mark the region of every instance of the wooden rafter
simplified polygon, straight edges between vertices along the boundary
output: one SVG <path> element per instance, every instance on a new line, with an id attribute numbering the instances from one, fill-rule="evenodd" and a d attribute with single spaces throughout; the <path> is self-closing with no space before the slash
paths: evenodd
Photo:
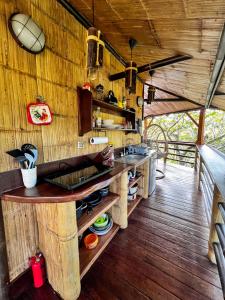
<path id="1" fill-rule="evenodd" d="M 196 122 L 196 120 L 191 116 L 189 112 L 185 112 L 185 113 L 198 128 L 199 126 L 198 122 Z"/>

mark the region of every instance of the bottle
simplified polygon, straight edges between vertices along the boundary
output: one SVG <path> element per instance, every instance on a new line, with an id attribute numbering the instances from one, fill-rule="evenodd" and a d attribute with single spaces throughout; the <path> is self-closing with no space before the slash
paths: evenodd
<path id="1" fill-rule="evenodd" d="M 100 128 L 102 124 L 102 120 L 101 116 L 100 107 L 97 107 L 97 110 L 95 112 L 95 121 L 96 127 Z"/>
<path id="2" fill-rule="evenodd" d="M 123 96 L 122 101 L 122 108 L 125 109 L 127 108 L 127 103 L 126 98 L 127 97 Z"/>

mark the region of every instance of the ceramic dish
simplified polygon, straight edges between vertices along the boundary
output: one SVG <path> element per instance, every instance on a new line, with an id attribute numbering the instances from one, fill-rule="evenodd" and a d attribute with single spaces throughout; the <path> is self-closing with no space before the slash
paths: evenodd
<path id="1" fill-rule="evenodd" d="M 93 227 L 95 226 L 90 226 L 89 229 L 90 231 L 96 234 L 101 236 L 106 234 L 110 231 L 113 226 L 113 221 L 111 218 L 107 229 L 103 230 L 99 231 L 101 230 L 97 230 Z"/>
<path id="2" fill-rule="evenodd" d="M 100 195 L 103 197 L 107 196 L 109 193 L 109 186 L 108 186 L 104 188 L 103 188 L 100 190 L 99 191 Z"/>
<path id="3" fill-rule="evenodd" d="M 87 249 L 93 249 L 97 246 L 98 242 L 98 236 L 94 233 L 90 234 L 87 234 L 89 235 L 85 236 L 84 240 L 84 244 Z"/>
<path id="4" fill-rule="evenodd" d="M 109 222 L 109 218 L 108 214 L 105 213 L 103 214 L 97 219 L 93 225 L 93 226 L 97 228 L 101 228 L 107 226 Z"/>
<path id="5" fill-rule="evenodd" d="M 108 126 L 109 126 L 113 125 L 114 121 L 115 120 L 110 119 L 106 119 L 104 120 L 103 121 L 103 125 Z"/>

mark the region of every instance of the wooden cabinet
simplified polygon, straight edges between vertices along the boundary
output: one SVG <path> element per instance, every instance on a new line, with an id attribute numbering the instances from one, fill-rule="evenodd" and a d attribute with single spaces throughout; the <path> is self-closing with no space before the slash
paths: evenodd
<path id="1" fill-rule="evenodd" d="M 100 100 L 93 99 L 91 91 L 84 90 L 78 86 L 77 90 L 78 96 L 79 114 L 78 119 L 79 129 L 79 135 L 82 136 L 86 133 L 92 130 L 103 131 L 113 130 L 118 131 L 124 131 L 127 133 L 132 132 L 137 133 L 135 114 L 135 111 L 126 110 L 114 105 L 112 105 L 103 101 L 98 101 Z M 106 112 L 113 115 L 119 115 L 125 118 L 127 122 L 131 122 L 132 126 L 132 129 L 117 129 L 97 128 L 92 126 L 93 120 L 93 111 L 98 107 L 100 107 L 102 112 Z"/>
<path id="2" fill-rule="evenodd" d="M 45 256 L 49 282 L 55 291 L 65 300 L 78 299 L 81 287 L 80 281 L 119 230 L 127 228 L 128 224 L 128 217 L 143 197 L 148 198 L 148 184 L 144 183 L 148 180 L 148 166 L 149 160 L 145 158 L 136 167 L 142 174 L 132 183 L 128 183 L 128 171 L 135 166 L 130 165 L 117 163 L 113 171 L 73 191 L 66 191 L 56 186 L 45 183 L 39 185 L 29 191 L 23 187 L 3 195 L 3 201 L 10 201 L 20 203 L 31 203 L 35 206 L 38 229 L 38 246 Z M 88 250 L 81 244 L 79 247 L 78 237 L 86 231 L 103 212 L 110 212 L 114 223 L 112 229 L 105 235 L 99 237 L 99 242 L 96 248 Z M 105 197 L 99 205 L 94 208 L 92 213 L 87 215 L 83 214 L 79 220 L 76 216 L 76 200 L 80 200 L 92 193 L 110 184 L 110 193 Z M 128 192 L 128 187 L 138 182 L 140 185 L 140 193 L 136 200 L 129 207 L 127 198 Z"/>

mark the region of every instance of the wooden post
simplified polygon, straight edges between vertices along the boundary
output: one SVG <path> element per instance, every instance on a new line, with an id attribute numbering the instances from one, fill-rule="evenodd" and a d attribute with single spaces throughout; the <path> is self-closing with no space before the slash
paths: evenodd
<path id="1" fill-rule="evenodd" d="M 59 293 L 61 297 L 65 300 L 77 299 L 80 293 L 81 286 L 80 285 L 80 266 L 79 259 L 78 234 L 76 216 L 75 202 L 68 202 L 70 203 L 48 204 L 40 204 L 36 205 L 37 216 L 39 235 L 39 245 L 41 250 L 46 258 L 47 266 L 48 279 L 54 290 Z"/>
<path id="2" fill-rule="evenodd" d="M 111 210 L 113 221 L 117 224 L 123 229 L 127 228 L 128 224 L 128 211 L 127 207 L 128 203 L 127 201 L 128 189 L 128 172 L 124 172 L 121 176 L 121 177 L 115 180 L 110 186 L 110 191 L 116 193 L 120 195 L 120 200 L 114 205 L 113 206 Z"/>
<path id="3" fill-rule="evenodd" d="M 205 144 L 204 143 L 204 136 L 205 120 L 205 108 L 201 108 L 200 111 L 199 115 L 198 132 L 198 137 L 196 143 L 196 144 L 201 145 Z"/>
<path id="4" fill-rule="evenodd" d="M 210 232 L 208 246 L 208 256 L 211 262 L 216 263 L 216 261 L 213 246 L 213 242 L 218 242 L 218 237 L 216 232 L 215 225 L 217 223 L 223 223 L 223 220 L 218 207 L 218 203 L 220 202 L 224 202 L 222 197 L 216 185 L 215 186 L 213 198 L 212 211 L 210 228 Z"/>
<path id="5" fill-rule="evenodd" d="M 0 299 L 4 299 L 5 300 L 9 299 L 8 296 L 8 292 L 7 283 L 9 280 L 9 276 L 7 259 L 6 244 L 5 239 L 4 224 L 3 222 L 2 207 L 0 202 Z"/>

